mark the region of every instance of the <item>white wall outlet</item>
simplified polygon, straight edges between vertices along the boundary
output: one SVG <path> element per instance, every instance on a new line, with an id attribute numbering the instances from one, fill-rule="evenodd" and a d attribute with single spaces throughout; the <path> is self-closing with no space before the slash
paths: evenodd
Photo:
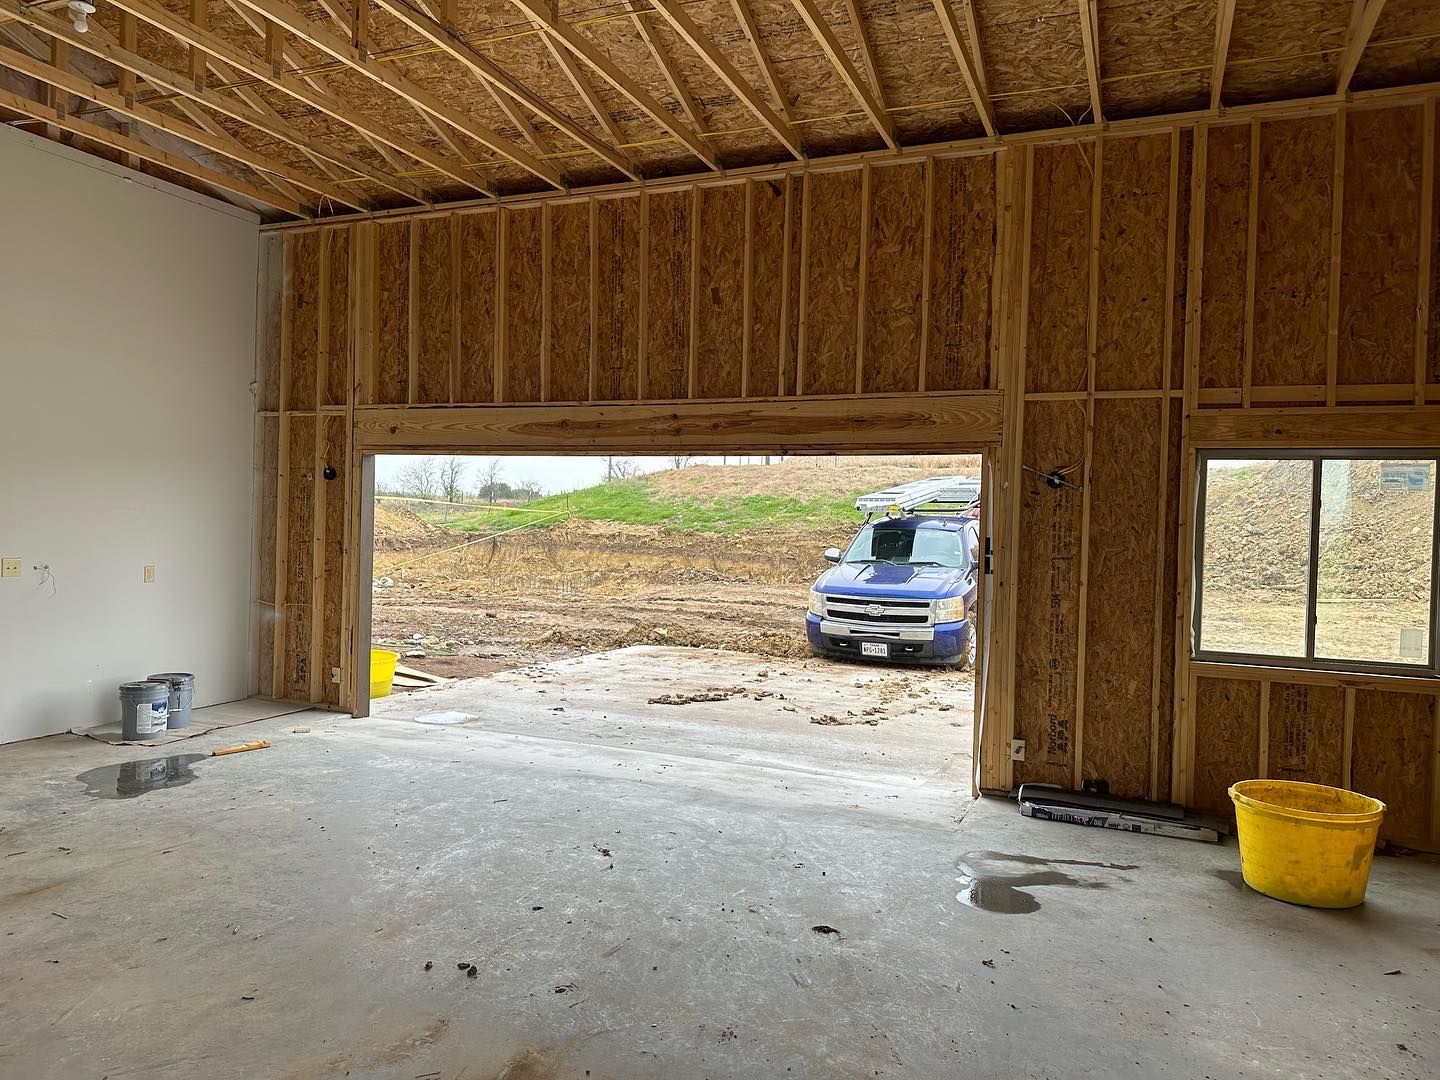
<path id="1" fill-rule="evenodd" d="M 156 569 L 155 565 L 144 565 L 144 583 L 154 583 L 156 578 Z"/>
<path id="2" fill-rule="evenodd" d="M 1025 761 L 1025 741 L 1022 739 L 1012 739 L 1010 745 L 1010 760 L 1020 762 Z"/>
<path id="3" fill-rule="evenodd" d="M 339 666 L 331 668 L 331 684 L 339 685 L 341 681 L 341 674 Z"/>
<path id="4" fill-rule="evenodd" d="M 15 557 L 7 557 L 0 560 L 0 577 L 20 577 L 22 572 L 22 562 L 21 558 Z"/>

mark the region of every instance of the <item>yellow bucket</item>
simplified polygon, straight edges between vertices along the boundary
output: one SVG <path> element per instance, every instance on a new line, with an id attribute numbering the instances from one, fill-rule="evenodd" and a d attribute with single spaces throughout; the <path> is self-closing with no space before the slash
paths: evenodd
<path id="1" fill-rule="evenodd" d="M 370 657 L 370 698 L 374 699 L 388 696 L 392 693 L 393 681 L 400 656 L 396 652 L 372 647 Z"/>
<path id="2" fill-rule="evenodd" d="M 1373 854 L 1386 805 L 1379 800 L 1354 792 L 1318 784 L 1275 780 L 1245 780 L 1228 788 L 1235 807 L 1242 872 L 1245 882 L 1255 890 L 1282 901 L 1320 908 L 1349 908 L 1363 903 Z"/>

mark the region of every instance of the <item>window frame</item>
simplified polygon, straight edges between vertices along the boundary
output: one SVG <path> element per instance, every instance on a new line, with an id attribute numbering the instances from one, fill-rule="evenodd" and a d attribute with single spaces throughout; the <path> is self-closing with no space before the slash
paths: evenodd
<path id="1" fill-rule="evenodd" d="M 1192 581 L 1190 636 L 1191 662 L 1315 670 L 1341 674 L 1383 674 L 1440 680 L 1440 657 L 1436 650 L 1440 640 L 1440 448 L 1288 449 L 1253 448 L 1196 449 L 1195 522 L 1191 569 Z M 1323 462 L 1329 460 L 1427 460 L 1435 463 L 1435 478 L 1432 484 L 1432 539 L 1428 634 L 1428 663 L 1422 664 L 1317 657 L 1315 649 L 1318 602 L 1318 558 Z M 1210 461 L 1237 460 L 1312 462 L 1304 656 L 1241 653 L 1204 649 L 1202 637 L 1206 508 Z"/>

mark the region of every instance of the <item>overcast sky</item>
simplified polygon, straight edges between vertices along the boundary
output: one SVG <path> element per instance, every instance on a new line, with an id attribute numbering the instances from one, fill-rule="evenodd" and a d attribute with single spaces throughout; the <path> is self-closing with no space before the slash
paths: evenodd
<path id="1" fill-rule="evenodd" d="M 546 494 L 561 493 L 591 486 L 602 481 L 605 475 L 605 460 L 603 456 L 504 456 L 501 479 L 513 485 L 523 481 L 535 482 Z M 406 464 L 420 459 L 411 456 L 395 455 L 379 455 L 376 460 L 376 487 L 385 487 Z M 467 466 L 463 487 L 468 491 L 473 491 L 484 463 L 489 460 L 489 456 L 472 456 L 465 459 Z M 651 472 L 672 467 L 671 457 L 626 457 L 642 472 Z M 728 464 L 759 463 L 763 458 L 731 456 L 722 460 Z M 698 463 L 722 464 L 721 457 L 697 457 L 692 460 Z"/>

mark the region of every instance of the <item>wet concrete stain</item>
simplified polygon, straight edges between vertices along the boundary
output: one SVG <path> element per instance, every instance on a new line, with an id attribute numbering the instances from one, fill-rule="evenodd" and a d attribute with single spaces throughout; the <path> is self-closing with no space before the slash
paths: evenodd
<path id="1" fill-rule="evenodd" d="M 1137 870 L 1139 865 L 1042 858 L 989 851 L 970 852 L 965 858 L 979 865 L 979 869 L 964 860 L 956 864 L 960 874 L 957 881 L 961 887 L 955 898 L 966 906 L 998 914 L 1029 914 L 1041 910 L 1041 901 L 1029 890 L 1040 887 L 1060 887 L 1084 889 L 1108 889 L 1111 882 L 1082 879 L 1071 874 L 1052 869 L 1037 869 L 1054 865 L 1091 867 L 1108 870 Z M 1033 870 L 1012 873 L 994 872 L 986 863 L 1011 863 L 1038 868 Z"/>
<path id="2" fill-rule="evenodd" d="M 1215 869 L 1213 872 L 1216 877 L 1229 884 L 1238 891 L 1244 892 L 1252 891 L 1243 878 L 1243 873 L 1238 870 Z"/>
<path id="3" fill-rule="evenodd" d="M 92 797 L 108 799 L 125 799 L 138 797 L 152 791 L 186 785 L 196 778 L 191 766 L 196 762 L 208 758 L 208 754 L 192 753 L 106 765 L 77 774 L 76 779 L 86 784 L 85 794 Z"/>

